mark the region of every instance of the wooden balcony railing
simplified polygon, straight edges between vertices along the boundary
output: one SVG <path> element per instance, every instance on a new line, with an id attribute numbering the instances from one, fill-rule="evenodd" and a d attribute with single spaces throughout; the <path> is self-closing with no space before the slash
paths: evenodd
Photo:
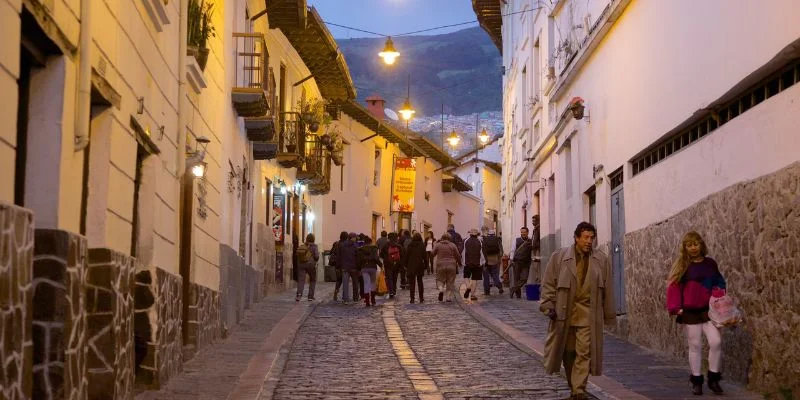
<path id="1" fill-rule="evenodd" d="M 282 112 L 280 120 L 281 124 L 278 139 L 278 150 L 277 159 L 281 166 L 286 167 L 300 167 L 302 162 L 305 139 L 305 127 L 301 120 L 299 112 Z"/>
<path id="2" fill-rule="evenodd" d="M 270 77 L 266 55 L 266 46 L 263 34 L 257 33 L 233 33 L 233 39 L 235 47 L 235 73 L 232 91 L 232 100 L 239 116 L 246 117 L 264 117 L 272 107 L 272 102 L 274 98 L 274 85 L 270 85 Z"/>

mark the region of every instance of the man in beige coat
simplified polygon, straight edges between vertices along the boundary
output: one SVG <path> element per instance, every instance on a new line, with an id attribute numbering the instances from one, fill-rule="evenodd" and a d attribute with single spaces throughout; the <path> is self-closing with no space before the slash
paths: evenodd
<path id="1" fill-rule="evenodd" d="M 616 319 L 612 273 L 608 256 L 592 248 L 596 233 L 595 227 L 588 222 L 581 222 L 574 231 L 575 244 L 557 251 L 551 257 L 546 268 L 542 286 L 540 310 L 552 320 L 550 324 L 545 346 L 544 365 L 547 373 L 554 374 L 559 372 L 563 361 L 567 379 L 571 389 L 571 399 L 587 399 L 585 390 L 589 374 L 602 375 L 603 328 L 604 324 L 614 324 Z"/>

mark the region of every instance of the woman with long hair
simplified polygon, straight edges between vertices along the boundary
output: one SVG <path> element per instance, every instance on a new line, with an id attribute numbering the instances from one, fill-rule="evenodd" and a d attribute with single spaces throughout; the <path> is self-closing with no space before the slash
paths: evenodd
<path id="1" fill-rule="evenodd" d="M 428 259 L 428 275 L 433 274 L 433 249 L 436 242 L 433 231 L 429 229 L 426 234 L 425 245 L 426 252 Z"/>
<path id="2" fill-rule="evenodd" d="M 671 315 L 676 315 L 676 322 L 683 325 L 688 344 L 688 353 L 691 372 L 690 380 L 694 395 L 702 395 L 703 377 L 701 370 L 702 362 L 702 336 L 704 335 L 709 345 L 708 364 L 708 387 L 716 394 L 724 393 L 719 384 L 721 377 L 720 371 L 721 357 L 721 337 L 718 329 L 710 320 L 708 314 L 712 289 L 726 289 L 726 283 L 714 259 L 707 256 L 707 247 L 701 236 L 696 231 L 690 231 L 684 235 L 681 242 L 678 256 L 674 262 L 668 277 L 668 292 L 680 294 L 678 300 L 669 302 L 668 309 Z"/>
<path id="3" fill-rule="evenodd" d="M 452 294 L 456 292 L 454 284 L 458 269 L 462 262 L 459 250 L 455 244 L 451 242 L 452 239 L 449 233 L 444 233 L 434 247 L 433 254 L 436 258 L 436 266 L 437 282 L 439 289 L 438 300 L 441 302 L 447 295 L 447 302 L 451 302 Z"/>

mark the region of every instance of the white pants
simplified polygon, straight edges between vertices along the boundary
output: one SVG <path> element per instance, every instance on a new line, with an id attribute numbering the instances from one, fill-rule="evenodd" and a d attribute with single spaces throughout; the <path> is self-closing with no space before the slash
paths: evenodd
<path id="1" fill-rule="evenodd" d="M 720 372 L 721 355 L 721 338 L 719 330 L 710 322 L 700 324 L 685 325 L 685 334 L 687 338 L 689 363 L 692 375 L 697 376 L 701 376 L 702 356 L 702 335 L 704 334 L 709 345 L 709 353 L 708 357 L 709 371 L 714 372 Z"/>

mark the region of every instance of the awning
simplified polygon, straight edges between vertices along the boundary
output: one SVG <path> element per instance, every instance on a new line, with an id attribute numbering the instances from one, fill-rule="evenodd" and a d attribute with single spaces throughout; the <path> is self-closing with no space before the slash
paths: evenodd
<path id="1" fill-rule="evenodd" d="M 387 140 L 388 142 L 397 144 L 403 152 L 408 156 L 430 156 L 425 151 L 407 138 L 406 135 L 394 127 L 385 122 L 380 120 L 371 113 L 363 106 L 354 100 L 350 100 L 338 103 L 340 110 L 373 132 Z"/>
<path id="2" fill-rule="evenodd" d="M 267 0 L 268 16 L 270 27 L 280 29 L 290 42 L 312 74 L 323 98 L 330 100 L 340 101 L 356 98 L 355 88 L 343 55 L 339 50 L 337 44 L 314 7 L 308 9 L 305 0 Z"/>
<path id="3" fill-rule="evenodd" d="M 473 9 L 480 25 L 488 34 L 497 47 L 502 55 L 502 22 L 501 1 L 505 4 L 505 0 L 472 0 Z"/>
<path id="4" fill-rule="evenodd" d="M 457 161 L 452 158 L 449 154 L 444 151 L 437 145 L 425 137 L 420 135 L 415 134 L 409 136 L 409 140 L 419 147 L 427 154 L 441 165 L 441 168 L 444 168 L 461 165 Z"/>
<path id="5" fill-rule="evenodd" d="M 454 190 L 461 192 L 470 191 L 474 189 L 469 184 L 457 175 L 444 175 L 442 179 L 442 192 L 450 192 Z"/>

